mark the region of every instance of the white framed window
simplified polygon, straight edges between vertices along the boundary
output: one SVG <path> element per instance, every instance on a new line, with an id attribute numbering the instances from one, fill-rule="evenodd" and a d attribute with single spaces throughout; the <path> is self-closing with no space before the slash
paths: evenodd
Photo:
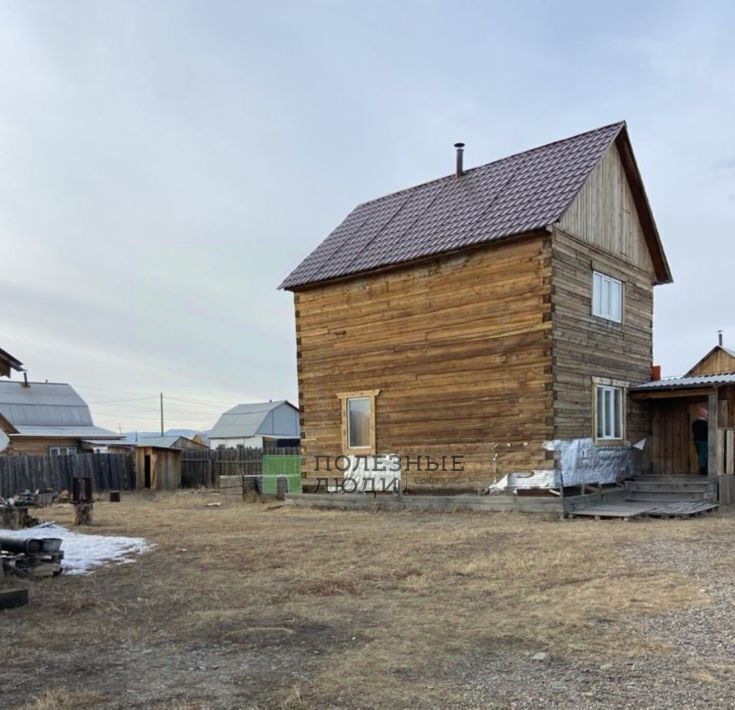
<path id="1" fill-rule="evenodd" d="M 49 455 L 54 456 L 73 455 L 77 453 L 77 449 L 74 447 L 49 447 Z"/>
<path id="2" fill-rule="evenodd" d="M 621 281 L 599 272 L 593 271 L 592 296 L 592 313 L 594 316 L 620 323 L 622 319 L 623 291 L 623 285 Z"/>
<path id="3" fill-rule="evenodd" d="M 608 441 L 622 440 L 624 424 L 623 399 L 624 389 L 621 387 L 595 384 L 596 440 Z"/>

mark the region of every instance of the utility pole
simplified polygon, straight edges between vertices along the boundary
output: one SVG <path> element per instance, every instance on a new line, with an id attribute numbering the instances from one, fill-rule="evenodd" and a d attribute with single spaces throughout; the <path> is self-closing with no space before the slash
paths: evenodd
<path id="1" fill-rule="evenodd" d="M 160 422 L 161 436 L 164 436 L 164 414 L 163 395 L 164 394 L 160 393 Z"/>

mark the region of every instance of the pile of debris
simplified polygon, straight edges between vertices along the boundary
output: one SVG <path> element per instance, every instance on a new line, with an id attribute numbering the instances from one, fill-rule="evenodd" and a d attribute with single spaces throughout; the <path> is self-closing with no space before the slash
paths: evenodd
<path id="1" fill-rule="evenodd" d="M 61 549 L 62 539 L 50 537 L 40 538 L 23 538 L 0 536 L 0 573 L 4 576 L 14 575 L 24 577 L 32 576 L 41 577 L 56 576 L 62 572 L 61 562 L 65 554 Z"/>

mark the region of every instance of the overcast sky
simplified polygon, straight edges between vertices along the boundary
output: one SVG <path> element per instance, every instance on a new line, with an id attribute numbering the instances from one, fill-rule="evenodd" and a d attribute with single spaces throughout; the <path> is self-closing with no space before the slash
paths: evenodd
<path id="1" fill-rule="evenodd" d="M 158 392 L 166 395 L 167 426 L 208 428 L 222 409 L 247 400 L 296 398 L 295 343 L 291 294 L 275 290 L 279 282 L 359 202 L 452 172 L 454 141 L 465 140 L 468 167 L 625 118 L 676 282 L 656 289 L 655 357 L 667 374 L 681 374 L 714 344 L 718 327 L 735 347 L 733 244 L 735 240 L 735 15 L 731 3 L 372 2 L 83 1 L 0 1 L 0 233 L 4 256 L 0 345 L 24 362 L 32 379 L 69 382 L 89 401 L 97 425 L 145 430 L 158 427 Z"/>

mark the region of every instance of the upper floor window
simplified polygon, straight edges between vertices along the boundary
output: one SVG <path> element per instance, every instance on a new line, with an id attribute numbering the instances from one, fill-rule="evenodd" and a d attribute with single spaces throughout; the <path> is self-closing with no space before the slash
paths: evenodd
<path id="1" fill-rule="evenodd" d="M 593 276 L 592 303 L 592 315 L 620 323 L 622 318 L 623 285 L 621 281 L 610 276 L 594 271 Z"/>

